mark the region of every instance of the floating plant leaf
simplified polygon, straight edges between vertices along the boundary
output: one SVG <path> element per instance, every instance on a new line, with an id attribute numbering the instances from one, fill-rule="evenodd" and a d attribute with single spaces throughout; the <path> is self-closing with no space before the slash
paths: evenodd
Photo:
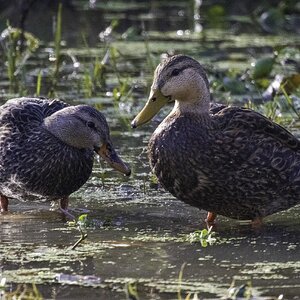
<path id="1" fill-rule="evenodd" d="M 212 231 L 212 225 L 208 230 L 206 229 L 201 230 L 197 230 L 193 232 L 188 235 L 187 240 L 191 243 L 201 243 L 202 248 L 203 247 L 206 247 L 215 243 L 217 239 L 212 236 L 216 233 Z"/>
<path id="2" fill-rule="evenodd" d="M 131 300 L 139 300 L 139 297 L 137 289 L 137 284 L 136 282 L 134 283 L 126 283 L 125 287 L 126 299 Z"/>
<path id="3" fill-rule="evenodd" d="M 251 73 L 253 79 L 258 79 L 266 77 L 270 74 L 273 68 L 273 66 L 275 62 L 275 56 L 271 56 L 273 57 L 264 57 L 257 60 L 253 63 L 251 64 L 252 68 Z"/>

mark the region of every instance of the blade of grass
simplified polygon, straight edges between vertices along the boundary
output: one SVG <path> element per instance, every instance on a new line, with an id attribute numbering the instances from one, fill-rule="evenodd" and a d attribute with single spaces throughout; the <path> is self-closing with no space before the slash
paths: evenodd
<path id="1" fill-rule="evenodd" d="M 56 23 L 55 42 L 55 55 L 56 59 L 55 68 L 55 76 L 59 75 L 58 74 L 60 63 L 61 46 L 62 28 L 62 3 L 59 3 L 57 17 Z"/>
<path id="2" fill-rule="evenodd" d="M 300 114 L 295 107 L 293 102 L 291 98 L 287 93 L 283 84 L 282 86 L 281 84 L 280 88 L 285 98 L 290 109 L 297 115 L 298 119 L 300 119 Z"/>
<path id="3" fill-rule="evenodd" d="M 54 71 L 52 81 L 52 86 L 49 93 L 49 96 L 53 97 L 55 93 L 56 86 L 58 81 L 59 71 L 61 60 L 61 47 L 62 27 L 62 3 L 59 3 L 56 20 L 55 35 L 54 40 L 54 44 L 55 62 Z"/>
<path id="4" fill-rule="evenodd" d="M 182 300 L 181 291 L 181 287 L 183 275 L 183 271 L 187 263 L 183 263 L 180 270 L 178 278 L 178 287 L 177 292 L 178 300 Z"/>
<path id="5" fill-rule="evenodd" d="M 36 96 L 40 96 L 41 91 L 42 77 L 41 71 L 40 70 L 37 77 L 36 92 Z"/>

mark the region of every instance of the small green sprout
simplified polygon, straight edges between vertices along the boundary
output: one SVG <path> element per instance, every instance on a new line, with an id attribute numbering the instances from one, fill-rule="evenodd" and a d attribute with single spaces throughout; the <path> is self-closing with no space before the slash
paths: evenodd
<path id="1" fill-rule="evenodd" d="M 4 293 L 4 299 L 11 300 L 18 299 L 37 300 L 42 300 L 44 299 L 42 295 L 34 283 L 33 282 L 31 288 L 29 285 L 25 284 L 19 284 L 14 291 Z M 0 294 L 1 296 L 1 292 Z"/>
<path id="2" fill-rule="evenodd" d="M 217 238 L 213 237 L 216 234 L 212 230 L 213 227 L 211 225 L 208 230 L 206 229 L 201 230 L 197 230 L 193 232 L 188 235 L 187 240 L 191 243 L 198 243 L 200 242 L 202 247 L 206 247 L 215 243 Z"/>
<path id="3" fill-rule="evenodd" d="M 82 228 L 84 228 L 89 227 L 90 223 L 89 219 L 88 221 L 88 216 L 87 214 L 83 214 L 78 217 L 77 221 L 75 220 L 70 221 L 69 220 L 68 225 L 72 227 L 78 226 L 77 227 L 81 235 L 79 239 L 69 248 L 72 250 L 74 250 L 82 241 L 86 239 L 88 235 L 87 234 L 83 232 Z"/>
<path id="4" fill-rule="evenodd" d="M 83 214 L 78 217 L 77 222 L 75 219 L 71 221 L 69 221 L 67 222 L 68 226 L 72 227 L 79 226 L 83 228 L 90 227 L 90 226 L 92 222 L 88 219 L 88 215 L 87 214 Z"/>
<path id="5" fill-rule="evenodd" d="M 156 175 L 152 173 L 150 173 L 149 178 L 149 182 L 150 180 L 149 184 L 150 188 L 156 188 L 157 190 L 159 183 L 158 179 Z"/>
<path id="6" fill-rule="evenodd" d="M 139 300 L 139 297 L 137 289 L 137 283 L 135 282 L 133 283 L 126 283 L 125 287 L 126 299 L 129 300 Z"/>
<path id="7" fill-rule="evenodd" d="M 82 227 L 87 227 L 91 224 L 88 223 L 90 223 L 88 219 L 88 215 L 87 214 L 83 214 L 79 216 L 78 219 L 77 224 Z"/>

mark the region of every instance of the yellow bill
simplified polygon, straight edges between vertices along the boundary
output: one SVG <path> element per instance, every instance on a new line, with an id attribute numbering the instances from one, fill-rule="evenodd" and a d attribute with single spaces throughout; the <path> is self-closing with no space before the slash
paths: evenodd
<path id="1" fill-rule="evenodd" d="M 155 89 L 157 90 L 151 90 L 151 92 L 148 100 L 144 107 L 141 111 L 134 119 L 131 123 L 131 128 L 135 128 L 146 123 L 152 119 L 159 111 L 162 107 L 170 101 L 170 97 L 165 96 L 161 93 L 159 89 Z"/>

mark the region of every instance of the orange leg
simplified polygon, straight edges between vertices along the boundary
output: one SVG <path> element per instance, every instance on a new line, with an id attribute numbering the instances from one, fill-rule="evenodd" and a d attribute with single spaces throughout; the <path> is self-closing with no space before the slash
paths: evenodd
<path id="1" fill-rule="evenodd" d="M 217 214 L 213 212 L 208 212 L 205 221 L 208 225 L 212 225 L 215 224 L 215 220 L 217 216 Z"/>
<path id="2" fill-rule="evenodd" d="M 5 196 L 4 195 L 0 195 L 0 212 L 7 212 L 8 210 L 8 198 Z"/>
<path id="3" fill-rule="evenodd" d="M 251 224 L 253 228 L 260 228 L 263 224 L 263 218 L 261 217 L 256 217 L 256 218 L 252 220 Z"/>
<path id="4" fill-rule="evenodd" d="M 69 212 L 68 211 L 68 207 L 69 201 L 68 197 L 67 197 L 60 199 L 60 209 L 62 212 L 65 218 L 68 218 L 72 220 L 75 220 L 75 216 L 74 216 Z"/>

